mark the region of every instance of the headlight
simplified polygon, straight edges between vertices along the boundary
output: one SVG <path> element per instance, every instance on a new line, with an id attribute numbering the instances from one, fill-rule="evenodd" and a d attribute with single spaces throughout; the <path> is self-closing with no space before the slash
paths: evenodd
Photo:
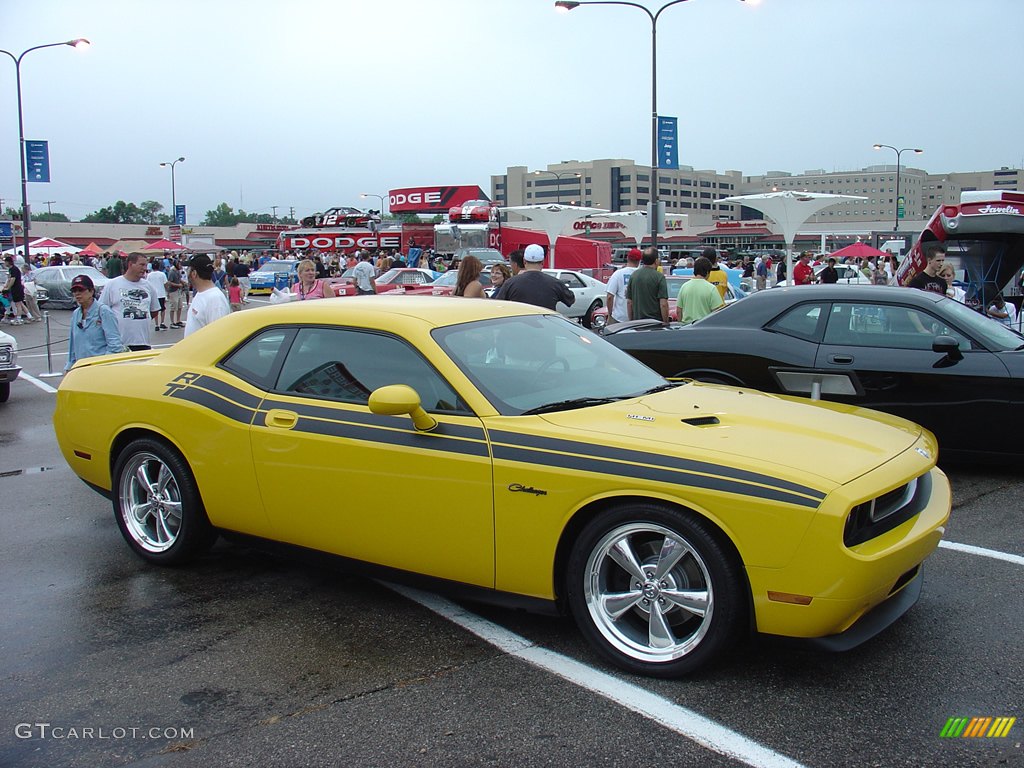
<path id="1" fill-rule="evenodd" d="M 0 365 L 5 366 L 9 366 L 13 364 L 14 356 L 13 348 L 9 345 L 0 346 Z"/>

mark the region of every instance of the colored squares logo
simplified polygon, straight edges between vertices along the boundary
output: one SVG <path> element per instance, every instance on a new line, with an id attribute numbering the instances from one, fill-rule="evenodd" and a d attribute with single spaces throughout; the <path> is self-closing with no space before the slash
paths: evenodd
<path id="1" fill-rule="evenodd" d="M 1016 721 L 1015 717 L 953 717 L 948 719 L 940 734 L 941 738 L 994 738 L 1007 737 Z"/>

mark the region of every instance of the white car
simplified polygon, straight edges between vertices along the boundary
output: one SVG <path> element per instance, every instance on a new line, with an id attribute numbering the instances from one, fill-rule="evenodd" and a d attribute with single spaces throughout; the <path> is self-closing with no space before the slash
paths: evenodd
<path id="1" fill-rule="evenodd" d="M 603 306 L 607 290 L 607 284 L 581 272 L 561 269 L 544 269 L 543 271 L 555 277 L 569 288 L 576 297 L 573 305 L 569 307 L 559 302 L 556 307 L 557 311 L 566 316 L 578 320 L 587 328 L 592 327 L 593 315 L 595 311 Z"/>
<path id="2" fill-rule="evenodd" d="M 17 364 L 17 340 L 12 336 L 0 330 L 0 403 L 6 402 L 9 397 L 11 382 L 15 381 L 22 370 Z"/>
<path id="3" fill-rule="evenodd" d="M 839 276 L 837 282 L 839 284 L 872 284 L 872 280 L 861 272 L 856 265 L 850 264 L 836 264 L 835 268 Z M 821 264 L 813 267 L 814 275 L 814 282 L 817 283 L 821 272 L 828 264 Z M 791 283 L 787 280 L 777 283 L 775 287 L 786 287 Z"/>

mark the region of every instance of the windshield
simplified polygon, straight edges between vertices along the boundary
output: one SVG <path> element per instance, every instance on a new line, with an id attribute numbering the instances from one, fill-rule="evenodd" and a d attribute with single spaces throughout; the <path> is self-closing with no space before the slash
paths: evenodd
<path id="1" fill-rule="evenodd" d="M 996 351 L 1007 351 L 1019 349 L 1024 342 L 1024 337 L 1010 328 L 987 317 L 957 301 L 947 298 L 938 302 L 942 307 L 953 319 L 955 324 L 959 326 L 966 334 L 980 341 L 989 349 Z"/>
<path id="2" fill-rule="evenodd" d="M 295 261 L 279 260 L 270 260 L 259 269 L 261 270 L 288 269 L 294 268 L 298 262 Z"/>
<path id="3" fill-rule="evenodd" d="M 666 380 L 628 355 L 599 337 L 558 315 L 531 315 L 468 323 L 436 329 L 433 337 L 457 365 L 475 384 L 502 415 L 518 415 L 545 405 L 584 398 L 610 399 L 636 396 L 666 384 Z"/>

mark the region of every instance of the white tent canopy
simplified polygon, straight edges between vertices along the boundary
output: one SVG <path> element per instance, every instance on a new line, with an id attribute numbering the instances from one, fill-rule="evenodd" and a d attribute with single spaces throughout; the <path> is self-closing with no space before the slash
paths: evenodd
<path id="1" fill-rule="evenodd" d="M 558 236 L 575 221 L 593 214 L 605 214 L 609 212 L 604 209 L 573 206 L 558 204 L 543 204 L 522 206 L 504 207 L 500 211 L 516 213 L 539 223 L 549 238 L 548 267 L 554 269 L 555 244 Z"/>
<path id="2" fill-rule="evenodd" d="M 764 193 L 730 197 L 718 200 L 717 203 L 736 203 L 756 209 L 773 220 L 781 229 L 786 244 L 787 260 L 786 279 L 792 281 L 792 266 L 793 244 L 799 229 L 807 220 L 824 208 L 849 200 L 866 200 L 867 198 L 859 196 L 804 192 L 788 190 L 787 191 Z"/>
<path id="3" fill-rule="evenodd" d="M 73 245 L 49 238 L 44 238 L 33 239 L 29 244 L 29 253 L 34 255 L 43 254 L 49 255 L 55 252 L 60 253 L 78 253 L 81 249 Z M 14 255 L 18 252 L 24 250 L 23 244 L 20 240 L 12 247 L 2 252 L 6 255 Z"/>
<path id="4" fill-rule="evenodd" d="M 634 240 L 638 247 L 649 230 L 646 211 L 634 210 L 634 211 L 610 213 L 593 214 L 585 218 L 598 222 L 615 222 L 621 224 L 625 231 L 626 236 Z"/>

